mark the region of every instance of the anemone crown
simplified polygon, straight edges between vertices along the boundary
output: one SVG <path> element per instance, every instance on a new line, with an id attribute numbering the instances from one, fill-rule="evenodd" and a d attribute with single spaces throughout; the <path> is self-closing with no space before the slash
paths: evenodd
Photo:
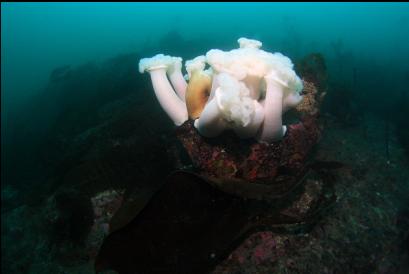
<path id="1" fill-rule="evenodd" d="M 242 37 L 238 39 L 239 48 L 228 51 L 224 51 L 217 49 L 211 49 L 204 55 L 199 56 L 184 63 L 188 75 L 182 76 L 182 58 L 159 54 L 149 58 L 140 59 L 139 68 L 140 73 L 147 71 L 151 73 L 151 78 L 154 89 L 159 101 L 164 109 L 178 126 L 188 119 L 186 106 L 189 106 L 189 117 L 196 120 L 194 124 L 199 133 L 207 137 L 215 137 L 225 130 L 230 129 L 236 132 L 239 137 L 244 138 L 254 137 L 263 142 L 268 142 L 279 140 L 285 134 L 286 126 L 282 124 L 282 114 L 289 109 L 294 107 L 301 102 L 303 98 L 300 94 L 303 88 L 302 81 L 293 69 L 294 65 L 289 58 L 278 52 L 274 53 L 267 52 L 261 49 L 262 43 L 256 40 Z M 167 74 L 156 75 L 151 72 L 160 69 L 164 70 Z M 199 72 L 201 76 L 192 77 L 195 72 Z M 195 115 L 190 115 L 193 104 Z M 211 67 L 205 71 L 206 64 Z"/>

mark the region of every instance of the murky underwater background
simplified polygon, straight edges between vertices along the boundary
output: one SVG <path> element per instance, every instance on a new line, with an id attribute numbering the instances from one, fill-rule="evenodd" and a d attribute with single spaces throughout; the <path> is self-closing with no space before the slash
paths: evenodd
<path id="1" fill-rule="evenodd" d="M 120 3 L 1 3 L 1 132 L 2 272 L 7 273 L 92 273 L 92 261 L 106 233 L 106 226 L 110 218 L 94 211 L 97 206 L 106 214 L 113 214 L 123 200 L 131 197 L 144 203 L 160 186 L 166 176 L 174 170 L 189 164 L 189 159 L 173 160 L 179 148 L 175 147 L 174 125 L 160 107 L 154 95 L 148 75 L 137 72 L 139 59 L 161 53 L 191 59 L 212 49 L 230 50 L 237 47 L 237 38 L 244 37 L 260 40 L 267 51 L 284 53 L 296 63 L 313 52 L 325 62 L 325 72 L 328 76 L 327 96 L 322 107 L 325 130 L 318 154 L 322 159 L 342 162 L 349 167 L 336 173 L 339 200 L 334 213 L 307 236 L 262 235 L 271 252 L 255 259 L 249 255 L 239 267 L 227 259 L 214 273 L 268 273 L 275 271 L 286 273 L 333 273 L 337 271 L 363 273 L 404 273 L 408 271 L 409 181 L 409 3 Z M 290 252 L 283 243 L 287 241 L 300 249 Z M 91 231 L 98 231 L 92 240 L 89 236 Z M 253 249 L 241 247 L 243 254 Z"/>

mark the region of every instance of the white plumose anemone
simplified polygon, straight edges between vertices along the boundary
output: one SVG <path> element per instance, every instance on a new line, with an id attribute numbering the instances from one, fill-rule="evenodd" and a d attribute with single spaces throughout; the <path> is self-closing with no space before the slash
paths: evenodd
<path id="1" fill-rule="evenodd" d="M 239 81 L 227 73 L 222 73 L 217 75 L 216 81 L 220 83 L 219 87 L 216 89 L 215 94 L 206 106 L 202 114 L 195 125 L 199 132 L 206 137 L 212 137 L 220 131 L 220 126 L 224 129 L 233 129 L 239 137 L 244 138 L 253 137 L 257 131 L 264 117 L 263 109 L 259 103 L 251 98 L 249 89 L 245 85 L 244 83 Z M 212 128 L 212 123 L 216 120 L 219 126 L 217 130 L 213 132 L 208 128 Z"/>
<path id="2" fill-rule="evenodd" d="M 187 83 L 181 71 L 182 67 L 182 58 L 178 57 L 172 57 L 173 63 L 168 67 L 167 74 L 177 94 L 182 101 L 185 101 L 185 94 L 187 86 Z"/>
<path id="3" fill-rule="evenodd" d="M 182 107 L 185 98 L 180 96 L 186 92 L 186 84 L 185 79 L 190 79 L 194 71 L 207 72 L 211 77 L 211 91 L 203 110 L 194 124 L 201 135 L 208 137 L 215 137 L 228 129 L 232 130 L 241 138 L 256 137 L 259 141 L 269 143 L 280 139 L 284 136 L 286 128 L 282 123 L 282 113 L 294 107 L 301 102 L 303 98 L 300 93 L 303 88 L 302 82 L 293 69 L 294 65 L 289 58 L 279 53 L 270 53 L 261 49 L 262 44 L 260 41 L 244 38 L 238 39 L 239 48 L 228 51 L 213 49 L 207 52 L 205 56 L 200 56 L 186 62 L 187 75 L 183 78 L 181 71 L 181 58 L 159 55 L 147 60 L 142 59 L 140 63 L 140 71 L 142 72 L 146 70 L 150 72 L 156 94 L 162 106 L 177 126 L 187 120 L 186 106 Z M 166 71 L 180 98 L 173 91 L 166 77 Z M 204 71 L 206 63 L 211 67 Z"/>
<path id="4" fill-rule="evenodd" d="M 140 60 L 139 65 L 139 71 L 142 73 L 146 71 L 150 74 L 152 84 L 157 98 L 160 104 L 165 111 L 177 126 L 183 124 L 188 118 L 186 106 L 184 102 L 176 93 L 172 87 L 167 77 L 167 71 L 169 67 L 174 66 L 175 62 L 174 57 L 166 56 L 162 54 L 158 54 L 151 58 L 145 58 Z"/>

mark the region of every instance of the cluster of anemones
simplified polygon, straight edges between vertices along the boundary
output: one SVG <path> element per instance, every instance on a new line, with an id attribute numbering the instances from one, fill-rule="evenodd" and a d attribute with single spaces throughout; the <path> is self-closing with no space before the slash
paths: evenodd
<path id="1" fill-rule="evenodd" d="M 151 58 L 140 59 L 139 72 L 149 71 L 155 93 L 161 105 L 176 125 L 180 125 L 189 119 L 195 120 L 194 124 L 200 134 L 206 137 L 215 137 L 227 130 L 232 130 L 241 138 L 255 138 L 260 141 L 269 143 L 282 138 L 286 131 L 286 127 L 282 123 L 282 114 L 289 109 L 294 107 L 301 102 L 303 98 L 300 94 L 303 88 L 302 82 L 293 69 L 293 64 L 289 58 L 279 53 L 271 53 L 261 50 L 262 42 L 241 37 L 238 41 L 240 48 L 225 52 L 214 48 L 207 52 L 206 56 L 200 56 L 186 62 L 187 75 L 183 76 L 182 71 L 182 58 L 159 54 Z M 205 70 L 207 62 L 210 68 Z"/>

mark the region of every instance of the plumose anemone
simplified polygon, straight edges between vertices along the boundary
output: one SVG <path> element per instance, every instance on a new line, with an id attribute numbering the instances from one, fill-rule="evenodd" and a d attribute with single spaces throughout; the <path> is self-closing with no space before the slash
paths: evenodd
<path id="1" fill-rule="evenodd" d="M 162 107 L 178 127 L 189 119 L 194 120 L 194 124 L 199 133 L 205 137 L 216 137 L 226 130 L 232 130 L 241 138 L 255 138 L 261 142 L 270 143 L 281 139 L 286 134 L 286 127 L 282 122 L 283 113 L 296 106 L 304 99 L 300 94 L 303 88 L 302 82 L 293 69 L 294 65 L 290 59 L 280 53 L 271 53 L 261 50 L 262 42 L 245 38 L 238 39 L 239 48 L 228 51 L 213 49 L 207 52 L 205 56 L 199 56 L 185 63 L 187 75 L 183 76 L 182 71 L 182 58 L 159 54 L 151 58 L 144 58 L 140 60 L 139 69 L 141 73 L 148 71 L 151 77 L 152 84 L 157 98 Z M 205 71 L 206 64 L 211 67 Z"/>

